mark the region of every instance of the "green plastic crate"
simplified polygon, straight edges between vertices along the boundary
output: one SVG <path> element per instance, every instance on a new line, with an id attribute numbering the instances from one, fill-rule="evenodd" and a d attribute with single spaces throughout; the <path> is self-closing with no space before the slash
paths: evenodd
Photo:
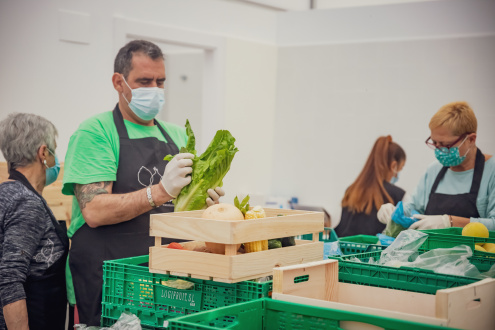
<path id="1" fill-rule="evenodd" d="M 149 255 L 137 257 L 105 261 L 103 267 L 102 322 L 107 325 L 112 324 L 118 319 L 123 311 L 128 311 L 138 316 L 142 324 L 157 329 L 162 329 L 164 321 L 170 318 L 216 308 L 269 296 L 272 288 L 272 281 L 261 283 L 250 281 L 235 283 L 224 283 L 162 274 L 150 273 L 147 264 L 149 260 Z M 194 290 L 181 290 L 170 288 L 161 284 L 161 280 L 183 279 L 195 284 Z"/>
<path id="2" fill-rule="evenodd" d="M 340 241 L 353 242 L 358 243 L 373 244 L 377 244 L 379 240 L 377 236 L 365 235 L 355 235 L 353 236 L 340 237 L 339 240 Z"/>
<path id="3" fill-rule="evenodd" d="M 449 248 L 463 244 L 470 246 L 473 251 L 474 256 L 491 258 L 495 258 L 495 254 L 486 252 L 479 251 L 474 248 L 475 243 L 495 243 L 495 231 L 489 231 L 489 238 L 484 238 L 469 236 L 462 236 L 462 228 L 458 227 L 452 227 L 450 228 L 423 230 L 420 231 L 428 234 L 428 237 L 424 244 L 420 248 L 431 250 L 437 248 Z"/>
<path id="4" fill-rule="evenodd" d="M 338 256 L 331 256 L 330 259 L 335 259 L 339 260 L 339 281 L 342 282 L 401 290 L 431 294 L 435 294 L 437 290 L 461 286 L 473 283 L 481 279 L 454 275 L 441 274 L 428 270 L 418 268 L 402 267 L 398 268 L 386 266 L 369 264 L 367 263 L 369 259 L 379 260 L 381 255 L 380 251 L 352 255 Z M 485 258 L 472 257 L 470 260 L 480 271 L 487 271 L 495 261 Z M 349 261 L 353 258 L 358 258 L 362 263 Z"/>
<path id="5" fill-rule="evenodd" d="M 339 239 L 335 232 L 332 228 L 328 227 L 325 227 L 323 232 L 319 232 L 319 241 L 326 242 L 333 242 L 339 240 Z M 313 234 L 307 234 L 296 237 L 299 239 L 306 240 L 312 240 L 313 238 Z"/>
<path id="6" fill-rule="evenodd" d="M 340 322 L 351 321 L 373 325 L 381 328 L 393 330 L 440 329 L 449 329 L 444 327 L 436 326 L 366 314 L 312 306 L 280 301 L 265 298 L 221 308 L 214 310 L 181 317 L 170 320 L 168 330 L 204 330 L 219 329 L 242 330 L 270 330 L 274 329 L 283 330 L 309 329 L 342 330 Z"/>
<path id="7" fill-rule="evenodd" d="M 339 245 L 341 250 L 344 255 L 355 254 L 363 253 L 368 252 L 381 251 L 388 247 L 386 246 L 378 245 L 374 244 L 358 243 L 353 242 L 339 241 Z"/>

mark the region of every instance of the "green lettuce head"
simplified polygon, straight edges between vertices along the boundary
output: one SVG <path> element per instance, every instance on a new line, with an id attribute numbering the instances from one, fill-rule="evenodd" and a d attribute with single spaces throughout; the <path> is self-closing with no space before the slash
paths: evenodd
<path id="1" fill-rule="evenodd" d="M 182 147 L 180 151 L 182 153 L 186 152 L 194 154 L 191 183 L 183 188 L 178 196 L 173 202 L 175 206 L 175 212 L 205 209 L 206 205 L 206 200 L 208 196 L 207 190 L 211 188 L 221 187 L 223 184 L 222 180 L 229 170 L 230 166 L 235 154 L 239 150 L 234 146 L 235 138 L 226 130 L 219 130 L 204 153 L 198 157 L 195 148 L 195 136 L 187 119 L 185 127 L 188 137 L 188 141 L 186 147 Z M 174 156 L 168 154 L 164 159 L 170 161 Z"/>

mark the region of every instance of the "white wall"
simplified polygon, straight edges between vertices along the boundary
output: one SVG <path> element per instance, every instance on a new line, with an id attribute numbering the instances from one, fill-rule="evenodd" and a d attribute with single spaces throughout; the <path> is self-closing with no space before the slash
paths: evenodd
<path id="1" fill-rule="evenodd" d="M 411 5 L 323 11 L 312 13 L 288 13 L 279 15 L 279 42 L 290 46 L 279 47 L 277 78 L 277 107 L 272 177 L 273 194 L 298 197 L 303 204 L 322 205 L 331 210 L 336 210 L 346 188 L 358 175 L 377 136 L 389 134 L 405 149 L 408 159 L 398 184 L 411 193 L 428 164 L 434 160 L 434 154 L 423 143 L 429 135 L 428 124 L 430 118 L 441 106 L 452 101 L 466 100 L 473 106 L 479 122 L 479 147 L 489 154 L 495 153 L 495 112 L 493 107 L 495 103 L 495 2 L 479 1 L 441 1 Z"/>
<path id="2" fill-rule="evenodd" d="M 0 39 L 4 45 L 0 57 L 0 98 L 2 102 L 0 109 L 0 120 L 11 112 L 31 112 L 44 116 L 53 122 L 59 130 L 58 153 L 64 158 L 70 136 L 84 119 L 99 113 L 113 109 L 117 99 L 111 83 L 114 59 L 117 51 L 122 45 L 115 40 L 122 40 L 116 33 L 114 17 L 123 17 L 128 19 L 172 27 L 189 31 L 198 31 L 204 34 L 238 38 L 258 42 L 274 42 L 276 38 L 276 17 L 274 13 L 262 9 L 219 0 L 146 0 L 137 2 L 129 0 L 115 1 L 88 0 L 84 1 L 30 0 L 1 0 L 0 5 Z M 89 43 L 61 42 L 58 23 L 60 9 L 88 15 L 90 23 L 87 33 Z"/>

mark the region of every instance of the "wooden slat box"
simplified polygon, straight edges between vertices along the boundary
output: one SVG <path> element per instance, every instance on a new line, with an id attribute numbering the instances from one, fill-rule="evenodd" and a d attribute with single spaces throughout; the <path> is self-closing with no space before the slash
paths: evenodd
<path id="1" fill-rule="evenodd" d="M 210 220 L 201 218 L 203 211 L 195 211 L 157 214 L 151 215 L 150 230 L 150 235 L 155 237 L 155 246 L 150 248 L 150 257 L 149 266 L 150 272 L 161 273 L 205 279 L 221 282 L 232 283 L 272 275 L 274 267 L 290 265 L 323 259 L 323 242 L 303 240 L 297 240 L 294 246 L 249 253 L 237 254 L 237 246 L 241 243 L 314 233 L 313 237 L 318 239 L 319 233 L 324 230 L 324 215 L 320 212 L 265 208 L 267 218 L 248 220 Z M 204 242 L 210 242 L 226 244 L 225 255 L 202 252 L 192 251 L 193 247 Z M 161 237 L 189 240 L 192 242 L 182 243 L 188 250 L 169 249 L 161 245 Z"/>
<path id="2" fill-rule="evenodd" d="M 272 299 L 314 306 L 343 310 L 404 320 L 427 324 L 466 329 L 495 329 L 495 279 L 487 279 L 471 284 L 454 288 L 437 290 L 436 295 L 404 291 L 385 288 L 338 282 L 338 260 L 325 260 L 299 265 L 283 267 L 274 269 L 273 288 Z M 350 322 L 344 326 L 340 325 L 346 329 L 370 329 L 368 324 Z"/>

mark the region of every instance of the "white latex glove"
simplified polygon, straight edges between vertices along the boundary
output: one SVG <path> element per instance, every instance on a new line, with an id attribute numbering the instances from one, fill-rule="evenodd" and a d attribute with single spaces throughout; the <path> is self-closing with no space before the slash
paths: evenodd
<path id="1" fill-rule="evenodd" d="M 176 198 L 179 194 L 182 188 L 189 184 L 191 181 L 191 176 L 187 174 L 192 173 L 192 167 L 194 155 L 190 153 L 179 153 L 174 156 L 170 162 L 166 165 L 164 174 L 162 178 L 161 183 L 166 191 L 171 197 Z"/>
<path id="2" fill-rule="evenodd" d="M 380 208 L 377 214 L 377 217 L 380 222 L 384 224 L 386 224 L 391 221 L 391 217 L 394 211 L 395 211 L 395 207 L 393 204 L 389 203 L 385 204 L 383 204 Z"/>
<path id="3" fill-rule="evenodd" d="M 208 191 L 207 191 L 210 197 L 209 196 L 206 200 L 207 206 L 211 206 L 215 204 L 218 204 L 219 202 L 220 197 L 225 195 L 225 194 L 224 190 L 220 187 L 216 187 L 213 191 L 213 189 L 208 189 Z"/>
<path id="4" fill-rule="evenodd" d="M 420 220 L 413 223 L 408 229 L 432 229 L 447 228 L 451 227 L 450 219 L 448 215 L 425 215 L 417 214 L 412 217 Z"/>

